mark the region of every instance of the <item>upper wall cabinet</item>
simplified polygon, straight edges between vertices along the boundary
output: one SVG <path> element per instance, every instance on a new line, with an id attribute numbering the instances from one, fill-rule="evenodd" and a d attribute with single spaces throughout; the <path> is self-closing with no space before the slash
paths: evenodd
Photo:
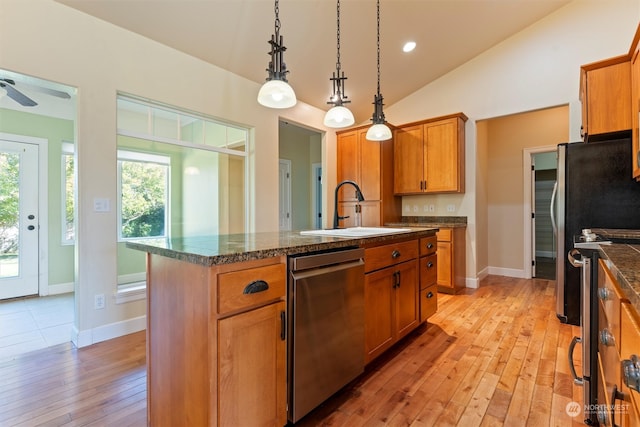
<path id="1" fill-rule="evenodd" d="M 380 226 L 387 222 L 399 221 L 401 214 L 401 199 L 393 196 L 393 139 L 386 141 L 370 141 L 366 139 L 366 133 L 370 125 L 361 127 L 344 130 L 337 132 L 337 181 L 351 180 L 358 183 L 366 202 L 358 203 L 355 194 L 355 189 L 348 185 L 340 188 L 338 196 L 338 211 L 341 216 L 350 216 L 338 224 L 342 227 L 355 226 L 355 206 L 360 203 L 362 210 L 362 226 Z"/>
<path id="2" fill-rule="evenodd" d="M 631 56 L 631 82 L 632 86 L 631 99 L 632 141 L 633 141 L 632 159 L 633 163 L 633 178 L 640 180 L 640 123 L 640 24 L 630 50 Z"/>
<path id="3" fill-rule="evenodd" d="M 631 68 L 628 54 L 617 57 L 581 66 L 580 87 L 580 98 L 582 105 L 582 135 L 586 141 L 594 140 L 597 135 L 608 134 L 631 129 Z"/>
<path id="4" fill-rule="evenodd" d="M 465 167 L 464 154 L 465 134 L 463 129 L 467 118 L 462 112 L 452 115 L 425 120 L 400 126 L 396 132 L 394 150 L 394 193 L 400 195 L 435 193 L 464 193 L 464 171 Z"/>

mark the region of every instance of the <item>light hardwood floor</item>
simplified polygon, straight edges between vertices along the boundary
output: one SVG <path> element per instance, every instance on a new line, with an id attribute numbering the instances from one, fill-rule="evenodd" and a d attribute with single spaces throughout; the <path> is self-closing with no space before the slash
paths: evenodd
<path id="1" fill-rule="evenodd" d="M 554 281 L 515 279 L 489 275 L 477 290 L 467 289 L 457 295 L 439 295 L 439 311 L 429 321 L 388 353 L 372 363 L 363 375 L 297 424 L 304 426 L 481 426 L 582 426 L 582 416 L 571 418 L 566 411 L 567 403 L 576 402 L 582 407 L 581 388 L 572 384 L 567 361 L 567 349 L 572 336 L 578 333 L 578 327 L 560 324 L 554 313 Z M 0 426 L 66 425 L 146 426 L 145 335 L 141 332 L 78 350 L 65 344 L 34 352 L 0 365 Z"/>

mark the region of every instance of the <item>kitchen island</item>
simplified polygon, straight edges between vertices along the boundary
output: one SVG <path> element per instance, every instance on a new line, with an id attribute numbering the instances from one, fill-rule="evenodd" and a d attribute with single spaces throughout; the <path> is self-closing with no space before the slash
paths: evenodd
<path id="1" fill-rule="evenodd" d="M 410 247 L 415 257 L 404 262 L 415 266 L 415 298 L 411 304 L 419 310 L 418 256 L 434 248 L 436 229 L 416 228 L 408 232 L 359 238 L 345 238 L 302 235 L 298 232 L 260 233 L 149 240 L 128 242 L 127 247 L 147 252 L 147 333 L 148 423 L 155 426 L 196 425 L 267 425 L 282 426 L 287 423 L 287 256 L 328 251 L 352 247 L 365 247 L 365 264 L 368 251 L 375 256 L 402 244 L 402 257 L 408 256 L 405 247 Z M 387 266 L 382 259 L 372 258 L 373 265 Z M 423 319 L 415 309 L 418 321 L 409 323 L 414 329 Z M 395 339 L 409 330 L 393 331 Z M 380 274 L 381 282 L 390 275 Z M 398 255 L 390 251 L 389 256 L 395 259 Z"/>

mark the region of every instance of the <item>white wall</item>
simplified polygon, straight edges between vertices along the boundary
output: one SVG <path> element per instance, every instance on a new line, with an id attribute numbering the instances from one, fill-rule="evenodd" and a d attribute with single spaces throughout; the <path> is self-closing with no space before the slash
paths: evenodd
<path id="1" fill-rule="evenodd" d="M 487 246 L 487 242 L 478 240 L 477 220 L 487 213 L 476 213 L 476 120 L 485 119 L 561 105 L 569 105 L 571 140 L 580 140 L 581 112 L 579 98 L 579 69 L 580 65 L 627 53 L 640 19 L 640 0 L 576 0 L 559 10 L 397 103 L 384 109 L 389 123 L 400 124 L 462 111 L 469 117 L 466 127 L 466 190 L 465 195 L 403 196 L 403 213 L 411 205 L 437 204 L 436 215 L 452 215 L 446 211 L 446 204 L 456 204 L 455 216 L 467 216 L 467 282 L 471 285 L 476 284 L 479 273 L 477 252 Z"/>
<path id="2" fill-rule="evenodd" d="M 92 207 L 95 196 L 109 198 L 116 207 L 116 92 L 121 91 L 252 127 L 250 153 L 253 172 L 251 194 L 253 206 L 273 206 L 273 209 L 260 209 L 260 215 L 254 215 L 249 219 L 254 231 L 274 231 L 278 229 L 277 203 L 273 203 L 273 191 L 278 188 L 278 117 L 326 131 L 322 124 L 324 112 L 302 103 L 291 109 L 279 111 L 264 108 L 255 101 L 260 85 L 189 56 L 50 0 L 0 0 L 0 68 L 58 82 L 78 88 L 78 97 L 76 129 L 78 177 L 76 268 L 76 313 L 77 343 L 83 346 L 144 327 L 145 300 L 116 305 L 113 297 L 116 287 L 116 212 L 94 213 Z M 328 166 L 325 173 L 329 187 L 335 184 L 335 133 L 326 133 L 323 155 Z M 94 295 L 101 293 L 107 296 L 105 309 L 93 310 Z"/>

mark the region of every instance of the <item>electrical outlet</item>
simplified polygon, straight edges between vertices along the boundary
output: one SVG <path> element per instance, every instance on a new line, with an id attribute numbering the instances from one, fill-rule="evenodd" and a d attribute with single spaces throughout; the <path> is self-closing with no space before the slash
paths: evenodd
<path id="1" fill-rule="evenodd" d="M 413 212 L 415 213 L 419 212 L 419 210 L 418 205 L 413 205 Z"/>
<path id="2" fill-rule="evenodd" d="M 447 207 L 447 212 L 455 212 L 455 205 L 453 204 L 448 204 Z"/>
<path id="3" fill-rule="evenodd" d="M 105 295 L 103 294 L 96 294 L 94 297 L 94 308 L 97 309 L 104 309 L 105 307 Z"/>
<path id="4" fill-rule="evenodd" d="M 435 212 L 435 206 L 434 204 L 430 204 L 429 206 L 428 204 L 428 211 L 432 213 Z"/>

